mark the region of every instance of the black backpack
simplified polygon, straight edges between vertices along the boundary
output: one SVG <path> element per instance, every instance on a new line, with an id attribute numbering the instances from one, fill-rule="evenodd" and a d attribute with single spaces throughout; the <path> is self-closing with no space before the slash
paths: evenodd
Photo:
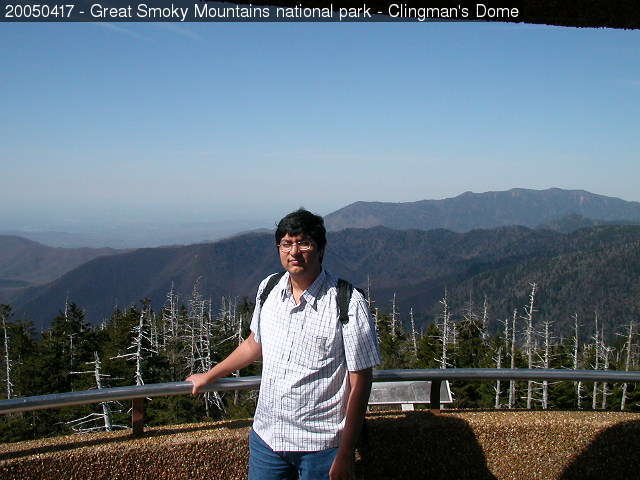
<path id="1" fill-rule="evenodd" d="M 349 305 L 352 294 L 355 287 L 347 281 L 342 279 L 338 279 L 337 284 L 337 298 L 339 317 L 340 322 L 344 325 L 349 322 L 348 311 Z M 260 309 L 263 306 L 267 298 L 275 286 L 280 280 L 286 272 L 280 272 L 271 276 L 261 294 L 259 299 Z M 364 294 L 360 289 L 356 289 L 361 293 Z"/>

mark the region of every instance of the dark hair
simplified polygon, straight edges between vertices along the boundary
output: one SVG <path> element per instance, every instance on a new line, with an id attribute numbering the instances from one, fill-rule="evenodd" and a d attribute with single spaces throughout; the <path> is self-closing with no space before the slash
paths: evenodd
<path id="1" fill-rule="evenodd" d="M 323 218 L 308 211 L 303 208 L 290 213 L 279 221 L 275 234 L 276 244 L 279 244 L 282 238 L 287 234 L 294 236 L 304 234 L 308 236 L 318 245 L 318 249 L 323 253 L 326 243 L 326 231 Z"/>

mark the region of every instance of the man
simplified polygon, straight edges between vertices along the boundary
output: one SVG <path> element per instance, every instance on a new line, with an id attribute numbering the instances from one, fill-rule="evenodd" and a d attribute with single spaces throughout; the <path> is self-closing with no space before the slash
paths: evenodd
<path id="1" fill-rule="evenodd" d="M 364 297 L 354 288 L 348 307 L 348 322 L 342 323 L 338 319 L 337 279 L 321 268 L 326 242 L 323 218 L 300 208 L 279 221 L 275 236 L 281 263 L 286 271 L 261 305 L 260 298 L 269 278 L 260 283 L 249 337 L 232 353 L 208 372 L 189 376 L 186 380 L 193 382 L 193 394 L 197 394 L 203 386 L 261 358 L 263 362 L 261 387 L 250 438 L 249 480 L 262 480 L 298 478 L 303 479 L 352 479 L 354 449 L 362 424 L 371 387 L 372 369 L 380 360 L 375 328 Z"/>

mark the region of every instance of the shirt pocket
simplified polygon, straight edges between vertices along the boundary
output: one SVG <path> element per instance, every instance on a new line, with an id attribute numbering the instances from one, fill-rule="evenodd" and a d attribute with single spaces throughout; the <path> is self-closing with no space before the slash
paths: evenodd
<path id="1" fill-rule="evenodd" d="M 299 338 L 298 345 L 295 346 L 292 353 L 292 361 L 297 364 L 315 370 L 319 369 L 327 358 L 329 354 L 329 341 L 328 337 L 322 335 L 318 335 L 317 332 L 307 332 L 303 331 Z"/>

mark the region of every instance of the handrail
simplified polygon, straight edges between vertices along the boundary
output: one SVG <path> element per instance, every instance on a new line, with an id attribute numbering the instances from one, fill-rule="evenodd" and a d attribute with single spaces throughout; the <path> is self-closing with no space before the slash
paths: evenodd
<path id="1" fill-rule="evenodd" d="M 624 382 L 629 383 L 640 382 L 640 371 L 584 370 L 560 369 L 511 369 L 503 368 L 499 369 L 493 368 L 450 368 L 445 369 L 382 370 L 374 371 L 374 381 L 410 380 L 469 380 L 473 381 L 484 380 L 517 380 L 590 381 Z"/>
<path id="2" fill-rule="evenodd" d="M 96 389 L 54 394 L 15 398 L 0 401 L 0 414 L 5 414 L 52 408 L 58 408 L 76 405 L 162 396 L 167 396 L 185 394 L 190 394 L 193 386 L 191 382 L 175 382 Z M 254 389 L 260 386 L 260 376 L 249 376 L 245 377 L 220 379 L 202 388 L 201 392 L 240 390 Z"/>
<path id="3" fill-rule="evenodd" d="M 563 381 L 602 381 L 619 383 L 624 382 L 629 383 L 640 382 L 640 371 L 571 370 L 567 369 L 524 369 L 455 368 L 451 369 L 376 370 L 373 373 L 373 380 L 377 382 L 422 380 L 433 381 L 431 404 L 439 406 L 439 383 L 444 380 L 469 380 L 473 381 L 490 380 L 540 380 Z M 0 414 L 5 414 L 52 408 L 58 408 L 67 406 L 151 397 L 187 394 L 191 393 L 192 385 L 189 381 L 107 388 L 18 398 L 7 400 L 0 400 Z M 259 388 L 260 376 L 220 379 L 202 388 L 202 392 L 243 390 Z"/>

